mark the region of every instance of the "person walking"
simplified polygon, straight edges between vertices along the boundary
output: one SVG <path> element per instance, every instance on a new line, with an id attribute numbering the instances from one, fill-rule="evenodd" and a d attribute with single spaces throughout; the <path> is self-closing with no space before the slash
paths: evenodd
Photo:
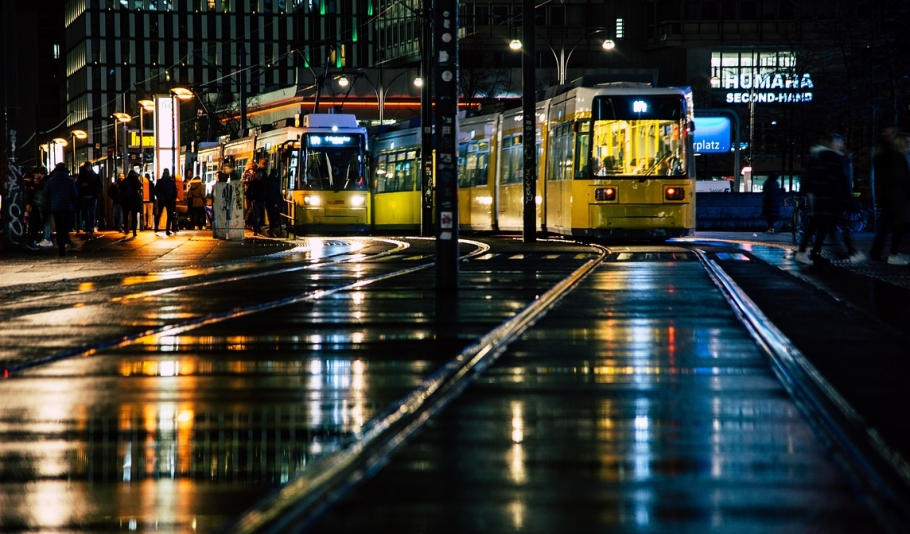
<path id="1" fill-rule="evenodd" d="M 840 135 L 831 133 L 823 137 L 818 144 L 812 147 L 805 177 L 805 189 L 809 203 L 810 220 L 809 227 L 801 238 L 795 260 L 801 263 L 810 264 L 820 258 L 822 246 L 827 235 L 835 233 L 838 220 L 852 203 L 852 197 L 847 160 L 844 156 L 844 141 Z M 850 263 L 859 263 L 865 260 L 865 255 L 856 249 L 849 231 L 845 230 L 842 235 Z M 811 255 L 806 254 L 809 241 L 815 235 Z"/>
<path id="2" fill-rule="evenodd" d="M 58 249 L 58 256 L 65 257 L 67 253 L 66 247 L 72 245 L 69 234 L 73 227 L 75 218 L 75 210 L 79 200 L 76 184 L 71 178 L 68 171 L 63 163 L 58 163 L 46 184 L 44 190 L 45 201 L 48 202 L 56 224 L 56 241 Z"/>
<path id="3" fill-rule="evenodd" d="M 777 221 L 780 217 L 780 213 L 783 199 L 783 192 L 779 182 L 779 173 L 772 170 L 763 185 L 762 214 L 766 219 L 768 228 L 766 233 L 774 233 Z"/>
<path id="4" fill-rule="evenodd" d="M 127 234 L 132 230 L 133 237 L 137 237 L 137 231 L 139 227 L 139 222 L 142 205 L 142 185 L 138 173 L 134 170 L 130 170 L 120 187 L 121 204 L 126 217 L 127 228 L 123 232 Z"/>
<path id="5" fill-rule="evenodd" d="M 89 163 L 85 161 L 80 167 L 76 183 L 80 201 L 81 218 L 82 230 L 89 234 L 93 234 L 97 224 L 97 206 L 99 197 L 101 194 L 101 187 L 100 178 L 91 167 Z"/>
<path id="6" fill-rule="evenodd" d="M 198 225 L 198 229 L 205 230 L 205 187 L 199 176 L 194 176 L 188 183 L 186 202 L 191 224 L 194 230 Z"/>
<path id="7" fill-rule="evenodd" d="M 871 246 L 870 255 L 873 260 L 880 261 L 887 234 L 891 234 L 890 248 L 887 263 L 893 265 L 909 265 L 910 261 L 907 257 L 899 253 L 900 244 L 907 229 L 910 225 L 910 162 L 908 162 L 908 151 L 910 151 L 910 134 L 898 133 L 890 138 L 883 136 L 882 146 L 877 151 L 874 163 L 874 172 L 876 179 L 877 198 L 881 199 L 882 217 Z"/>
<path id="8" fill-rule="evenodd" d="M 159 230 L 159 224 L 161 217 L 166 215 L 165 220 L 165 225 L 166 235 L 171 235 L 171 227 L 174 226 L 174 233 L 176 233 L 177 224 L 176 215 L 176 207 L 177 193 L 176 182 L 170 173 L 169 169 L 165 168 L 156 184 L 155 194 L 158 201 L 158 205 L 159 217 L 156 219 L 154 231 L 156 234 Z"/>

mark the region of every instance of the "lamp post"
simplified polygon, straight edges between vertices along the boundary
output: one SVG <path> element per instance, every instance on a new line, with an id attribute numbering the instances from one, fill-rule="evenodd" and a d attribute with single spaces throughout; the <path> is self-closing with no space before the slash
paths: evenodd
<path id="1" fill-rule="evenodd" d="M 144 112 L 154 112 L 155 108 L 155 104 L 152 100 L 144 99 L 137 102 L 140 106 L 139 112 L 140 126 L 140 148 L 139 157 L 141 170 L 145 171 L 145 160 L 144 155 L 145 151 L 144 140 L 144 125 L 143 118 Z"/>
<path id="2" fill-rule="evenodd" d="M 172 103 L 172 117 L 171 121 L 172 127 L 172 175 L 175 179 L 182 178 L 182 172 L 178 174 L 177 166 L 179 147 L 179 119 L 180 115 L 178 107 L 180 101 L 185 101 L 193 98 L 193 93 L 188 89 L 180 87 L 171 88 L 170 92 Z"/>
<path id="3" fill-rule="evenodd" d="M 558 82 L 561 86 L 566 83 L 566 77 L 568 64 L 575 49 L 585 40 L 593 36 L 607 30 L 597 30 L 582 37 L 571 47 L 567 54 L 564 46 L 560 48 L 559 53 L 551 46 L 545 42 L 546 45 L 553 55 L 557 65 L 557 74 Z M 609 51 L 615 49 L 615 42 L 611 39 L 607 39 L 602 42 L 601 47 L 604 51 Z M 521 49 L 522 45 L 521 41 L 517 39 L 513 39 L 509 44 L 509 48 L 516 51 Z"/>
<path id="4" fill-rule="evenodd" d="M 112 115 L 117 121 L 114 126 L 115 140 L 115 161 L 118 148 L 117 143 L 118 129 L 121 123 L 124 128 L 123 149 L 123 166 L 122 170 L 126 175 L 128 161 L 126 133 L 126 124 L 131 122 L 132 118 L 129 114 L 122 112 L 116 112 Z"/>
<path id="5" fill-rule="evenodd" d="M 65 151 L 58 151 L 56 148 L 57 146 L 62 147 L 68 146 L 68 142 L 67 139 L 60 137 L 52 139 L 52 143 L 54 146 L 54 150 L 55 160 L 58 155 L 61 161 L 65 164 L 66 155 Z M 51 165 L 56 165 L 57 161 L 54 161 Z"/>
<path id="6" fill-rule="evenodd" d="M 88 133 L 83 130 L 76 129 L 71 132 L 73 139 L 73 168 L 74 170 L 78 168 L 76 149 L 76 139 L 83 140 L 88 138 Z"/>
<path id="7" fill-rule="evenodd" d="M 354 74 L 354 80 L 361 78 L 365 79 L 370 85 L 377 97 L 378 103 L 378 114 L 380 125 L 384 120 L 384 108 L 389 89 L 394 82 L 400 77 L 410 72 L 410 69 L 406 69 L 393 77 L 387 84 L 383 85 L 380 72 L 379 86 L 375 85 L 363 72 L 358 72 Z M 336 83 L 343 89 L 354 84 L 350 81 L 344 73 L 337 78 Z M 422 88 L 424 81 L 422 77 L 418 76 L 411 83 L 418 88 Z"/>

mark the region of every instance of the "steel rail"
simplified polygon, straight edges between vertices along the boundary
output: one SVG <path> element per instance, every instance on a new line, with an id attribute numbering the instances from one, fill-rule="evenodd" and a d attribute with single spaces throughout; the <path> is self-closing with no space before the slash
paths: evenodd
<path id="1" fill-rule="evenodd" d="M 835 453 L 836 462 L 846 471 L 847 475 L 867 496 L 866 502 L 888 532 L 903 533 L 910 532 L 910 466 L 904 458 L 889 446 L 849 403 L 835 389 L 791 341 L 768 318 L 717 262 L 708 258 L 704 251 L 692 248 L 754 339 L 769 357 L 775 374 L 823 440 Z"/>
<path id="2" fill-rule="evenodd" d="M 223 534 L 254 533 L 301 532 L 310 526 L 319 515 L 360 481 L 370 476 L 387 463 L 390 456 L 411 438 L 431 419 L 455 398 L 505 351 L 509 345 L 540 319 L 603 261 L 608 252 L 599 246 L 600 253 L 524 308 L 516 315 L 489 332 L 438 369 L 407 395 L 389 406 L 362 429 L 353 441 L 343 449 L 331 454 L 238 517 L 216 530 Z"/>
<path id="3" fill-rule="evenodd" d="M 22 371 L 70 358 L 91 356 L 102 351 L 124 347 L 151 338 L 176 335 L 205 326 L 262 312 L 298 303 L 318 300 L 333 294 L 360 288 L 378 282 L 413 273 L 434 266 L 432 261 L 407 268 L 324 289 L 310 291 L 244 307 L 234 308 L 226 311 L 211 313 L 207 315 L 156 327 L 67 349 L 48 356 L 9 366 L 3 370 L 3 377 L 7 378 Z M 460 240 L 460 242 L 475 245 L 475 250 L 461 257 L 467 259 L 485 253 L 490 247 L 484 243 L 474 241 Z"/>

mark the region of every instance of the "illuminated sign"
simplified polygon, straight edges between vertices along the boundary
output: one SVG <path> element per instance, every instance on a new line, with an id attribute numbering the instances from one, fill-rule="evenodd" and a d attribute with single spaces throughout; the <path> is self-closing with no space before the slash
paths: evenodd
<path id="1" fill-rule="evenodd" d="M 693 148 L 695 153 L 703 154 L 712 153 L 725 153 L 730 152 L 731 148 L 732 130 L 731 119 L 727 117 L 694 117 L 695 129 L 693 136 Z"/>
<path id="2" fill-rule="evenodd" d="M 648 113 L 648 103 L 640 100 L 635 100 L 637 101 L 633 101 L 633 113 Z"/>
<path id="3" fill-rule="evenodd" d="M 795 74 L 779 72 L 767 72 L 758 74 L 728 72 L 717 82 L 721 89 L 728 90 L 725 98 L 727 103 L 783 103 L 806 102 L 813 100 L 813 94 L 811 90 L 814 86 L 809 73 Z"/>
<path id="4" fill-rule="evenodd" d="M 310 146 L 321 146 L 325 145 L 338 146 L 357 146 L 357 140 L 351 136 L 339 135 L 327 135 L 323 136 L 317 135 L 310 135 L 309 140 Z"/>

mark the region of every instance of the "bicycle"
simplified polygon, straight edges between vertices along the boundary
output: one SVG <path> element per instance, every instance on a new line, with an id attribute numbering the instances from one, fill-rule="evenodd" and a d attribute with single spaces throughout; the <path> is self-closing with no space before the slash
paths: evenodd
<path id="1" fill-rule="evenodd" d="M 838 232 L 860 232 L 870 227 L 877 220 L 881 210 L 877 208 L 868 208 L 858 204 L 854 207 L 846 209 L 838 220 L 836 227 Z M 791 229 L 793 244 L 798 245 L 803 235 L 811 225 L 811 214 L 809 210 L 808 196 L 797 194 L 784 200 L 784 205 L 793 205 L 793 211 L 791 217 Z M 854 198 L 858 197 L 860 193 L 853 193 Z M 812 239 L 810 235 L 810 245 Z"/>
<path id="2" fill-rule="evenodd" d="M 807 196 L 797 193 L 784 199 L 784 206 L 792 206 L 790 228 L 792 236 L 792 241 L 794 245 L 798 244 L 802 234 L 808 226 L 809 218 L 808 201 Z"/>

